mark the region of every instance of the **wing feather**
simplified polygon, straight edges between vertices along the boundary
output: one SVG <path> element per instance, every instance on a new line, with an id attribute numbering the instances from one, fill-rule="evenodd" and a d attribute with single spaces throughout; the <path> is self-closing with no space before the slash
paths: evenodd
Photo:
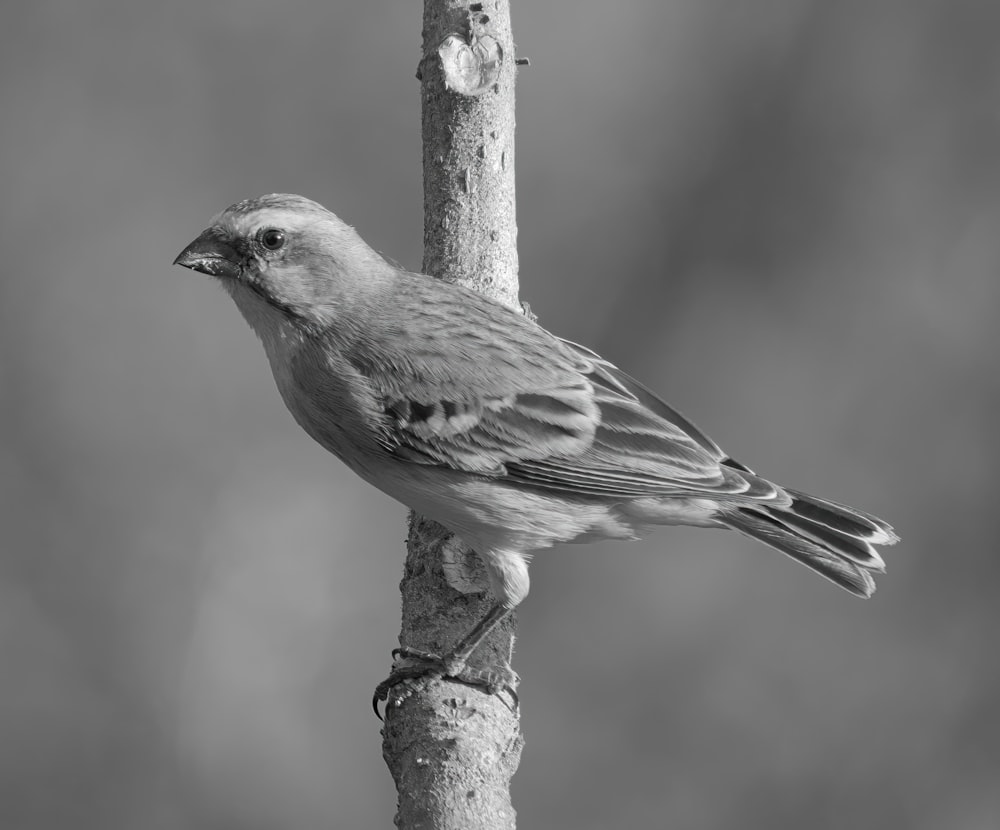
<path id="1" fill-rule="evenodd" d="M 384 386 L 385 447 L 406 462 L 429 464 L 502 479 L 522 486 L 615 500 L 658 496 L 724 496 L 755 501 L 783 497 L 777 488 L 738 465 L 731 467 L 719 446 L 683 416 L 634 379 L 588 350 L 535 328 L 531 334 L 544 336 L 549 342 L 530 343 L 527 350 L 505 350 L 502 376 L 489 376 L 490 365 L 480 366 L 473 379 L 467 366 L 448 366 L 441 351 L 431 355 L 425 343 L 421 361 L 434 360 L 433 382 L 424 382 L 427 372 L 412 372 L 401 378 L 406 361 L 394 360 L 394 377 L 382 381 L 377 371 L 371 379 L 376 392 Z M 544 371 L 538 371 L 537 360 L 547 357 Z"/>

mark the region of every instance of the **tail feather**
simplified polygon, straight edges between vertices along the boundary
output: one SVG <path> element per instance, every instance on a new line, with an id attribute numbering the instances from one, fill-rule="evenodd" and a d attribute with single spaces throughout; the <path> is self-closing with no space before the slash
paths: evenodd
<path id="1" fill-rule="evenodd" d="M 745 505 L 729 509 L 721 518 L 727 525 L 784 553 L 854 594 L 863 597 L 871 597 L 876 587 L 871 572 L 884 572 L 884 563 L 873 544 L 892 544 L 899 539 L 890 526 L 878 518 L 846 506 L 813 497 L 796 491 L 786 490 L 793 498 L 789 506 Z"/>
<path id="2" fill-rule="evenodd" d="M 874 544 L 893 544 L 898 541 L 898 537 L 892 527 L 882 520 L 870 514 L 842 504 L 813 496 L 787 488 L 783 488 L 793 499 L 792 511 L 802 517 L 846 533 L 857 535 Z"/>
<path id="3" fill-rule="evenodd" d="M 831 527 L 827 524 L 804 518 L 795 512 L 793 503 L 792 509 L 785 511 L 771 511 L 769 515 L 792 532 L 806 537 L 823 547 L 828 549 L 864 568 L 884 572 L 885 563 L 868 539 L 853 534 L 847 531 Z"/>

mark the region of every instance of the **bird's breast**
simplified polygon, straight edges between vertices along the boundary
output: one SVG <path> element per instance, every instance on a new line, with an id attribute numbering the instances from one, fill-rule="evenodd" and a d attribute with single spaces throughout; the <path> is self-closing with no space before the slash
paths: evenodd
<path id="1" fill-rule="evenodd" d="M 334 454 L 355 471 L 367 478 L 372 456 L 384 453 L 378 439 L 377 426 L 380 417 L 377 404 L 365 379 L 333 349 L 307 341 L 286 353 L 280 348 L 270 355 L 273 376 L 284 403 L 302 429 L 328 451 Z"/>

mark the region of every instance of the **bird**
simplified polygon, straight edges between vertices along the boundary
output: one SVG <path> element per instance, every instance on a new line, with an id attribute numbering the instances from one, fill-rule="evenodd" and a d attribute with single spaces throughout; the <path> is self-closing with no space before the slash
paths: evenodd
<path id="1" fill-rule="evenodd" d="M 857 596 L 870 597 L 885 564 L 875 546 L 895 544 L 899 537 L 887 522 L 861 510 L 778 485 L 733 459 L 709 436 L 644 385 L 591 350 L 550 333 L 529 316 L 471 289 L 398 267 L 366 244 L 355 230 L 317 202 L 294 194 L 272 194 L 237 202 L 214 217 L 209 226 L 177 256 L 173 263 L 218 278 L 262 343 L 280 395 L 300 428 L 358 475 L 403 504 L 447 527 L 472 547 L 485 565 L 493 601 L 485 616 L 446 653 L 441 655 L 403 647 L 393 653 L 409 662 L 376 688 L 375 708 L 393 686 L 416 676 L 447 677 L 516 695 L 510 666 L 474 670 L 467 662 L 477 647 L 528 595 L 530 554 L 558 543 L 634 538 L 658 524 L 732 529 L 774 548 Z"/>

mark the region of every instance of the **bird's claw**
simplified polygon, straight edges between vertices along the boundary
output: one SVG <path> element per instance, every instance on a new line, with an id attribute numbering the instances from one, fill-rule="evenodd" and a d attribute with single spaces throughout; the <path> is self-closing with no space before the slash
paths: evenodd
<path id="1" fill-rule="evenodd" d="M 408 698 L 426 688 L 432 680 L 446 679 L 481 688 L 486 694 L 498 696 L 505 691 L 513 702 L 509 707 L 515 714 L 519 707 L 519 699 L 516 690 L 520 678 L 508 665 L 486 669 L 468 667 L 464 661 L 452 655 L 441 656 L 430 652 L 402 647 L 392 650 L 394 666 L 390 675 L 377 686 L 374 692 L 372 702 L 376 716 L 383 720 L 379 707 L 380 700 L 397 709 Z M 389 700 L 390 690 L 394 695 Z"/>

